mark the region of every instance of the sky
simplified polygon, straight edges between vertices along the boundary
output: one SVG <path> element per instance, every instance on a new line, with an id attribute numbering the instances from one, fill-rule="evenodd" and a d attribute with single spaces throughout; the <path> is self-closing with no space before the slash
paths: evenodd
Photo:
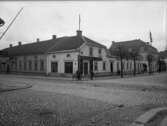
<path id="1" fill-rule="evenodd" d="M 17 45 L 19 40 L 23 43 L 30 43 L 35 42 L 37 38 L 44 40 L 51 39 L 52 35 L 56 35 L 57 37 L 68 36 L 72 36 L 76 35 L 76 31 L 79 27 L 79 13 L 81 17 L 81 28 L 83 35 L 88 37 L 102 44 L 103 44 L 109 48 L 111 45 L 112 41 L 124 41 L 136 39 L 140 39 L 144 41 L 149 42 L 149 33 L 151 30 L 153 41 L 152 45 L 160 51 L 164 50 L 167 45 L 167 0 L 160 0 L 154 1 L 150 0 L 144 1 L 134 1 L 106 1 L 102 2 L 94 1 L 54 1 L 38 1 L 34 2 L 22 1 L 6 1 L 8 2 L 2 1 L 0 3 L 0 17 L 5 21 L 5 25 L 2 27 L 0 27 L 0 35 L 3 33 L 9 24 L 16 15 L 21 8 L 23 7 L 22 11 L 5 35 L 0 41 L 0 49 L 4 48 L 9 47 L 9 44 Z"/>

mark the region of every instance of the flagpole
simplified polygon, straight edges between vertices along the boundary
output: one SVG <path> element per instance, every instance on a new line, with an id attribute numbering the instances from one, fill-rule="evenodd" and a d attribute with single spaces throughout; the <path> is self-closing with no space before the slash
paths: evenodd
<path id="1" fill-rule="evenodd" d="M 79 32 L 80 30 L 80 22 L 81 24 L 80 13 L 79 15 Z"/>

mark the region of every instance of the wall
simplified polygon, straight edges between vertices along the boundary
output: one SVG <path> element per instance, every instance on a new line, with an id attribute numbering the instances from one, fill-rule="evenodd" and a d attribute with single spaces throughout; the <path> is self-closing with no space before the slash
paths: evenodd
<path id="1" fill-rule="evenodd" d="M 106 72 L 110 72 L 110 62 L 114 62 L 114 67 L 115 65 L 115 60 L 117 59 L 113 58 L 109 58 L 107 57 L 107 53 L 105 48 L 101 48 L 101 54 L 99 54 L 99 47 L 93 46 L 91 46 L 86 44 L 84 45 L 83 45 L 80 51 L 81 53 L 79 54 L 86 56 L 90 56 L 90 47 L 94 48 L 93 49 L 93 55 L 91 56 L 96 57 L 101 57 L 102 59 L 102 61 L 94 61 L 94 65 L 95 67 L 95 62 L 97 62 L 98 66 L 98 70 L 95 70 L 94 68 L 94 72 L 97 73 Z M 103 68 L 103 62 L 106 62 L 106 68 L 104 71 Z"/>
<path id="2" fill-rule="evenodd" d="M 13 72 L 24 72 L 29 73 L 27 72 L 32 73 L 46 73 L 46 56 L 44 55 L 29 55 L 27 56 L 16 56 L 11 59 L 8 64 L 9 64 L 10 68 L 10 71 Z M 40 70 L 40 61 L 43 60 L 44 64 L 44 69 L 42 70 Z M 35 67 L 34 62 L 37 61 L 37 70 L 35 70 Z M 31 69 L 29 67 L 29 61 L 31 61 L 32 62 Z M 21 64 L 21 69 L 20 67 L 20 63 L 18 62 L 21 62 L 22 66 Z M 25 67 L 23 66 L 26 65 Z"/>
<path id="3" fill-rule="evenodd" d="M 56 53 L 48 54 L 47 59 L 47 74 L 51 73 L 51 62 L 57 62 L 58 64 L 58 73 L 64 73 L 64 62 L 67 61 L 72 61 L 73 63 L 73 73 L 75 73 L 77 71 L 78 67 L 78 54 L 80 53 L 76 52 L 64 52 L 60 53 Z M 69 58 L 68 56 L 67 58 L 67 54 L 70 54 Z"/>

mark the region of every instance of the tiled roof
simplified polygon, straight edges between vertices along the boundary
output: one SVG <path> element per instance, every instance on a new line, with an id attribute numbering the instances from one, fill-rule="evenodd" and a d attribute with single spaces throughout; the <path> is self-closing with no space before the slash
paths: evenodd
<path id="1" fill-rule="evenodd" d="M 130 49 L 137 52 L 141 51 L 141 47 L 143 47 L 145 51 L 152 54 L 156 54 L 158 53 L 157 49 L 143 41 L 139 39 L 134 39 L 136 40 L 124 41 L 118 42 L 114 42 L 110 48 L 111 49 L 109 49 L 112 55 L 115 55 L 115 53 L 118 48 L 118 46 L 122 46 L 125 51 L 128 52 Z"/>
<path id="2" fill-rule="evenodd" d="M 48 48 L 52 47 L 55 43 L 55 41 L 53 40 L 49 40 L 45 41 L 37 42 L 21 45 L 19 47 L 19 45 L 7 48 L 1 51 L 7 52 L 9 56 L 19 55 L 23 55 L 36 54 L 41 54 L 48 50 Z"/>
<path id="3" fill-rule="evenodd" d="M 72 36 L 70 37 L 63 37 L 55 39 L 52 39 L 44 41 L 36 42 L 28 44 L 25 44 L 7 48 L 1 51 L 9 52 L 8 53 L 9 56 L 24 55 L 41 54 L 47 53 L 50 52 L 62 51 L 67 50 L 71 50 L 79 48 L 82 44 L 86 42 L 92 45 L 97 46 L 104 47 L 106 47 L 86 37 L 82 36 Z"/>

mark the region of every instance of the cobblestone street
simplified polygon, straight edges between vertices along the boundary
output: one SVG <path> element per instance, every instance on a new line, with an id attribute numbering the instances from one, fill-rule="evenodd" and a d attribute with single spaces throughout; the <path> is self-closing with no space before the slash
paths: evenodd
<path id="1" fill-rule="evenodd" d="M 35 78 L 31 76 L 27 76 L 13 75 L 8 75 L 10 76 L 10 80 L 9 80 L 7 75 L 0 75 L 1 77 L 0 78 L 2 82 L 7 81 L 15 83 L 24 83 L 31 84 L 33 85 L 32 90 L 43 91 L 53 92 L 63 94 L 69 94 L 82 97 L 96 99 L 115 104 L 135 105 L 146 104 L 166 104 L 167 102 L 167 83 L 166 85 L 167 80 L 166 75 L 167 77 L 167 73 L 163 73 L 159 75 L 157 74 L 150 76 L 138 77 L 132 78 L 116 79 L 112 79 L 88 81 L 78 81 L 55 79 L 45 79 L 47 78 L 42 79 L 37 77 Z"/>
<path id="2" fill-rule="evenodd" d="M 12 111 L 15 111 L 15 108 L 19 108 L 23 109 L 25 113 L 30 113 L 38 110 L 43 111 L 50 111 L 48 112 L 56 111 L 60 109 L 61 114 L 63 109 L 63 111 L 69 111 L 65 114 L 66 116 L 63 115 L 63 119 L 71 119 L 72 124 L 79 125 L 88 124 L 87 120 L 94 118 L 100 118 L 98 122 L 99 125 L 105 123 L 106 120 L 111 121 L 113 125 L 118 126 L 124 125 L 128 125 L 138 116 L 149 109 L 153 107 L 167 106 L 167 88 L 166 79 L 167 73 L 163 73 L 159 74 L 155 74 L 150 76 L 145 76 L 132 78 L 114 79 L 106 78 L 96 79 L 92 81 L 74 81 L 70 79 L 57 79 L 54 77 L 30 76 L 16 75 L 0 75 L 0 82 L 3 84 L 8 84 L 12 85 L 19 84 L 31 84 L 33 88 L 7 92 L 2 92 L 0 98 L 1 105 L 0 109 L 4 111 L 4 113 L 10 113 L 10 115 L 15 117 L 18 114 L 18 115 L 22 112 L 12 115 Z M 116 106 L 120 106 L 124 109 L 116 109 Z M 1 113 L 1 120 L 2 122 L 3 113 Z M 22 103 L 25 103 L 24 107 L 22 107 Z M 80 118 L 76 117 L 80 113 Z M 29 117 L 23 119 L 27 121 Z M 37 117 L 35 115 L 34 119 L 35 121 Z M 11 111 L 5 111 L 10 109 Z M 67 123 L 70 121 L 64 121 Z M 18 105 L 16 104 L 18 101 Z M 98 113 L 102 113 L 99 115 Z"/>

